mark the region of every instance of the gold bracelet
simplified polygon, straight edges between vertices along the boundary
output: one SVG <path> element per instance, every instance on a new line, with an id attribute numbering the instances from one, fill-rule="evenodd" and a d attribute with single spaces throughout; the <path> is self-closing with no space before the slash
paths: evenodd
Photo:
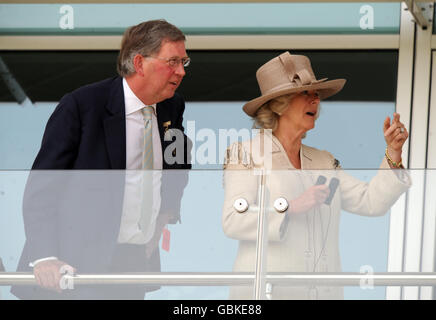
<path id="1" fill-rule="evenodd" d="M 389 155 L 388 151 L 388 147 L 386 147 L 385 154 L 386 158 L 389 164 L 390 163 L 393 167 L 398 168 L 400 168 L 402 165 L 402 160 L 401 160 L 398 162 L 393 161 Z"/>

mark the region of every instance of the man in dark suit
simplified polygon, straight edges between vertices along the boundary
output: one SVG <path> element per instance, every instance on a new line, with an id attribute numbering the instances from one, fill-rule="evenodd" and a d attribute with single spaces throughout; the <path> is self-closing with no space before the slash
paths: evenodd
<path id="1" fill-rule="evenodd" d="M 143 299 L 146 291 L 152 289 L 142 286 L 78 286 L 72 291 L 62 287 L 62 272 L 74 269 L 81 273 L 106 273 L 160 271 L 159 250 L 156 246 L 166 223 L 176 223 L 179 219 L 180 202 L 187 179 L 186 171 L 160 171 L 158 176 L 142 169 L 189 169 L 189 149 L 183 126 L 184 100 L 175 92 L 185 75 L 185 68 L 190 62 L 185 49 L 185 37 L 179 29 L 163 20 L 153 20 L 128 28 L 124 34 L 117 64 L 119 76 L 82 87 L 64 96 L 48 121 L 40 150 L 34 162 L 26 187 L 23 203 L 23 212 L 26 236 L 26 241 L 17 271 L 33 272 L 39 286 L 14 286 L 11 292 L 22 299 Z M 66 171 L 55 171 L 51 169 L 77 169 Z M 118 169 L 105 172 L 101 169 Z"/>

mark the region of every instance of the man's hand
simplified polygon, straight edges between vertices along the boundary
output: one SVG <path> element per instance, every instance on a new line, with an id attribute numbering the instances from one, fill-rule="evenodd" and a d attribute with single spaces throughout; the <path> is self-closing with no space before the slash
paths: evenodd
<path id="1" fill-rule="evenodd" d="M 45 260 L 47 261 L 42 261 L 36 264 L 34 268 L 34 275 L 38 284 L 39 285 L 44 288 L 56 291 L 61 294 L 63 288 L 61 288 L 61 281 L 62 277 L 65 273 L 66 268 L 72 269 L 75 274 L 76 269 L 70 266 L 66 263 L 62 261 L 58 260 Z"/>

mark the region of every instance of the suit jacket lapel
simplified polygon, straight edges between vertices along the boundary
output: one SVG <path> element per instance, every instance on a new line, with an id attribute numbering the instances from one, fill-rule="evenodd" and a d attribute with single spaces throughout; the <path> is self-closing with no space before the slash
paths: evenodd
<path id="1" fill-rule="evenodd" d="M 165 108 L 162 107 L 162 103 L 161 102 L 156 104 L 156 112 L 158 127 L 161 143 L 163 146 L 164 138 L 164 129 L 162 125 L 163 121 L 162 119 L 164 113 Z"/>
<path id="2" fill-rule="evenodd" d="M 156 104 L 157 119 L 159 132 L 162 145 L 163 148 L 165 143 L 164 138 L 165 132 L 168 127 L 172 128 L 175 124 L 176 123 L 171 123 L 171 121 L 175 120 L 171 118 L 171 114 L 168 112 L 171 108 L 172 106 L 167 104 L 169 103 L 166 100 L 162 102 Z M 165 129 L 164 124 L 167 123 L 167 127 Z M 169 121 L 169 126 L 168 124 Z"/>
<path id="3" fill-rule="evenodd" d="M 161 143 L 163 159 L 163 168 L 165 169 L 172 165 L 166 164 L 165 157 L 165 151 L 168 145 L 172 144 L 172 140 L 165 141 L 165 133 L 167 129 L 173 128 L 177 125 L 171 114 L 170 110 L 174 107 L 170 104 L 169 100 L 165 100 L 157 104 L 156 107 L 158 127 Z"/>
<path id="4" fill-rule="evenodd" d="M 122 83 L 122 78 L 118 77 L 114 82 L 112 87 L 106 108 L 108 112 L 107 116 L 103 120 L 104 124 L 105 140 L 111 166 L 112 169 L 126 169 L 126 128 L 124 94 Z"/>

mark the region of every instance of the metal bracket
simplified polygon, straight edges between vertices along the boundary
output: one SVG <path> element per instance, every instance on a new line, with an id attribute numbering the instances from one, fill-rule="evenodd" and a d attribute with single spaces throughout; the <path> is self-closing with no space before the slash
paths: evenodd
<path id="1" fill-rule="evenodd" d="M 416 0 L 407 0 L 403 1 L 406 3 L 408 9 L 414 18 L 414 22 L 418 24 L 423 30 L 426 30 L 427 28 L 432 26 L 433 10 L 433 3 L 414 1 Z"/>

